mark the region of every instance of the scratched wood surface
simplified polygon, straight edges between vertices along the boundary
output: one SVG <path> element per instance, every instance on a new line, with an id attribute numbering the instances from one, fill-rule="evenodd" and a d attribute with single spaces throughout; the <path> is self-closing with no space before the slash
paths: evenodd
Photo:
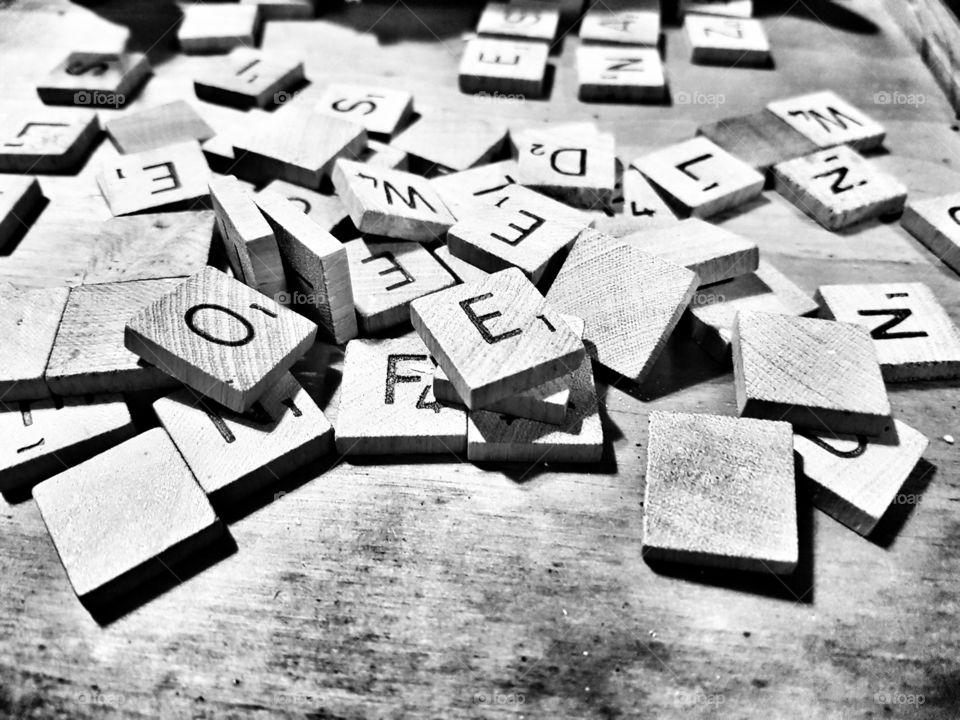
<path id="1" fill-rule="evenodd" d="M 33 502 L 1 506 L 0 520 L 0 715 L 92 717 L 546 718 L 956 718 L 960 704 L 960 598 L 960 446 L 944 443 L 942 435 L 960 436 L 960 389 L 949 383 L 897 384 L 889 393 L 897 416 L 932 439 L 905 492 L 921 501 L 897 507 L 868 541 L 803 503 L 799 511 L 801 566 L 795 578 L 652 570 L 640 556 L 647 417 L 653 409 L 734 414 L 733 376 L 680 333 L 672 340 L 647 384 L 637 391 L 598 373 L 607 445 L 604 463 L 593 468 L 475 466 L 448 462 L 318 462 L 225 519 L 237 549 L 197 574 L 182 570 L 163 593 L 101 628 L 75 599 Z M 301 50 L 310 80 L 397 85 L 413 91 L 418 105 L 504 119 L 591 120 L 617 135 L 619 156 L 633 158 L 655 146 L 691 137 L 702 123 L 758 111 L 771 99 L 829 86 L 886 124 L 888 153 L 873 160 L 920 196 L 960 190 L 960 148 L 949 103 L 878 0 L 757 2 L 774 48 L 775 70 L 693 67 L 683 31 L 667 28 L 665 50 L 674 106 L 607 106 L 576 101 L 575 37 L 565 39 L 548 100 L 498 103 L 457 92 L 458 35 L 477 21 L 480 3 L 350 5 L 324 23 L 267 23 L 262 46 Z M 896 224 L 872 222 L 834 236 L 775 193 L 769 191 L 747 208 L 720 218 L 725 226 L 757 242 L 763 255 L 811 295 L 819 284 L 919 280 L 928 284 L 956 322 L 960 319 L 960 279 Z M 110 153 L 103 143 L 79 176 L 40 179 L 51 205 L 10 257 L 0 258 L 0 273 L 43 285 L 80 281 L 97 223 L 108 216 L 93 182 L 95 166 Z M 4 105 L 34 100 L 34 84 L 76 40 L 95 37 L 70 18 L 94 12 L 54 0 L 6 3 L 0 17 L 0 89 Z M 192 97 L 192 78 L 205 59 L 172 55 L 172 3 L 100 3 L 94 11 L 134 27 L 137 49 L 150 49 L 156 73 L 131 108 Z M 294 371 L 335 421 L 341 350 L 319 344 Z M 214 129 L 237 120 L 236 110 L 195 102 Z M 922 96 L 924 104 L 874 103 L 876 92 Z"/>

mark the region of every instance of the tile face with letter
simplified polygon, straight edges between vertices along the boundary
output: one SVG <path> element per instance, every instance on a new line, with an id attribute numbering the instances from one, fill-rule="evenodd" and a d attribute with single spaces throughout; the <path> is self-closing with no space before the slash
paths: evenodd
<path id="1" fill-rule="evenodd" d="M 627 2 L 592 3 L 582 19 L 579 34 L 581 41 L 585 43 L 611 43 L 654 47 L 658 44 L 660 33 L 660 12 L 659 3 L 655 0 L 632 0 Z"/>
<path id="2" fill-rule="evenodd" d="M 459 88 L 466 93 L 493 93 L 514 94 L 536 98 L 544 95 L 549 48 L 548 43 L 490 38 L 475 38 L 468 41 L 464 49 L 459 70 Z"/>
<path id="3" fill-rule="evenodd" d="M 848 145 L 859 150 L 867 150 L 880 146 L 885 136 L 884 128 L 848 102 L 831 91 L 823 91 L 775 101 L 768 104 L 767 108 L 782 120 L 822 148 L 832 147 L 838 145 Z"/>
<path id="4" fill-rule="evenodd" d="M 707 15 L 687 14 L 684 18 L 684 25 L 692 50 L 692 62 L 702 64 L 714 64 L 749 67 L 761 67 L 769 64 L 771 59 L 769 43 L 761 21 L 751 18 L 737 18 Z"/>
<path id="5" fill-rule="evenodd" d="M 301 61 L 293 60 L 245 47 L 238 47 L 233 50 L 212 69 L 208 70 L 194 80 L 194 87 L 197 97 L 207 101 L 240 108 L 258 107 L 264 108 L 285 102 L 288 97 L 287 91 L 301 84 L 304 79 L 304 67 Z"/>
<path id="6" fill-rule="evenodd" d="M 481 15 L 477 27 L 477 33 L 482 36 L 505 37 L 533 40 L 551 41 L 556 35 L 560 19 L 559 7 L 533 0 L 513 0 L 509 2 L 488 2 Z"/>
<path id="7" fill-rule="evenodd" d="M 138 53 L 104 53 L 72 52 L 50 72 L 36 89 L 41 100 L 47 105 L 73 105 L 89 107 L 123 107 L 132 97 L 134 92 L 152 71 L 146 55 Z"/>
<path id="8" fill-rule="evenodd" d="M 960 274 L 960 193 L 941 196 L 922 200 L 913 200 L 908 202 L 901 220 L 901 225 L 956 273 Z"/>
<path id="9" fill-rule="evenodd" d="M 338 83 L 333 83 L 328 86 L 314 108 L 315 112 L 352 121 L 364 127 L 368 133 L 390 135 L 408 121 L 413 113 L 413 98 L 410 92 L 388 88 Z"/>
<path id="10" fill-rule="evenodd" d="M 578 48 L 576 57 L 579 88 L 579 99 L 583 101 L 611 101 L 658 102 L 666 96 L 667 86 L 662 62 L 656 48 L 610 47 L 599 47 L 583 46 Z"/>
<path id="11" fill-rule="evenodd" d="M 0 173 L 56 173 L 73 172 L 79 168 L 92 149 L 99 134 L 100 124 L 96 113 L 86 109 L 39 107 L 13 113 L 0 121 Z"/>
<path id="12" fill-rule="evenodd" d="M 527 130 L 518 142 L 518 183 L 576 207 L 587 208 L 607 207 L 612 203 L 616 181 L 616 164 L 615 141 L 612 133 L 595 132 L 588 134 L 576 134 L 565 131 Z"/>

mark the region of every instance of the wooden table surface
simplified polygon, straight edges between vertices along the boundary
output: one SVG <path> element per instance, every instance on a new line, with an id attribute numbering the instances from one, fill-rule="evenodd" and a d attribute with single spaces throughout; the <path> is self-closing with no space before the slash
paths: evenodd
<path id="1" fill-rule="evenodd" d="M 187 568 L 103 626 L 77 602 L 32 500 L 1 506 L 0 521 L 0 716 L 91 718 L 107 717 L 508 718 L 736 717 L 741 718 L 955 718 L 960 716 L 960 447 L 941 438 L 960 435 L 957 384 L 917 383 L 890 387 L 896 415 L 932 439 L 926 457 L 903 490 L 918 501 L 896 506 L 873 538 L 864 539 L 801 503 L 801 567 L 792 578 L 692 571 L 677 576 L 653 571 L 640 554 L 647 415 L 653 408 L 735 414 L 732 373 L 712 360 L 678 331 L 645 387 L 631 388 L 601 375 L 607 452 L 600 467 L 478 468 L 452 457 L 390 462 L 320 461 L 226 518 L 234 545 Z M 479 7 L 453 3 L 425 6 L 399 1 L 346 6 L 318 22 L 269 22 L 261 45 L 302 56 L 315 92 L 331 80 L 384 82 L 413 91 L 419 110 L 554 121 L 592 119 L 615 133 L 623 156 L 691 136 L 700 123 L 761 109 L 768 100 L 825 87 L 835 89 L 886 125 L 889 139 L 877 162 L 900 177 L 916 197 L 960 190 L 960 147 L 950 105 L 878 0 L 759 2 L 777 62 L 774 70 L 694 67 L 682 31 L 667 28 L 665 49 L 674 105 L 654 107 L 590 105 L 576 101 L 573 36 L 562 42 L 549 100 L 523 102 L 466 97 L 455 89 L 462 34 L 474 24 Z M 175 6 L 157 2 L 105 3 L 91 9 L 45 0 L 2 3 L 0 24 L 0 109 L 35 102 L 35 83 L 68 50 L 117 40 L 118 32 L 92 28 L 108 21 L 132 28 L 132 48 L 150 49 L 156 72 L 133 108 L 188 97 L 219 128 L 242 116 L 195 100 L 190 79 L 208 59 L 174 54 Z M 810 292 L 823 283 L 918 280 L 928 283 L 955 320 L 960 322 L 960 280 L 894 223 L 870 223 L 836 235 L 824 231 L 773 192 L 721 221 L 755 240 L 765 256 Z M 40 179 L 51 204 L 10 257 L 0 258 L 0 277 L 38 284 L 76 283 L 92 237 L 107 212 L 91 176 L 96 164 L 115 150 L 105 141 L 79 177 Z M 296 369 L 335 420 L 340 350 L 318 345 Z M 899 91 L 909 103 L 878 103 Z"/>

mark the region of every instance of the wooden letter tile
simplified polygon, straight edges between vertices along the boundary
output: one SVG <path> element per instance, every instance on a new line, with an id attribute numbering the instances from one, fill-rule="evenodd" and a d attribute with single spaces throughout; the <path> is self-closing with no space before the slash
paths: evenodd
<path id="1" fill-rule="evenodd" d="M 304 68 L 302 62 L 244 47 L 237 47 L 208 70 L 194 80 L 194 89 L 198 98 L 211 102 L 241 108 L 264 108 L 285 102 L 289 95 L 287 91 L 300 85 L 304 80 Z"/>
<path id="2" fill-rule="evenodd" d="M 79 286 L 71 289 L 45 373 L 46 382 L 53 393 L 60 395 L 81 395 L 99 393 L 128 392 L 176 386 L 176 381 L 164 372 L 143 362 L 124 346 L 124 328 L 128 319 L 143 307 L 175 288 L 183 281 L 175 278 Z"/>
<path id="3" fill-rule="evenodd" d="M 0 493 L 21 492 L 38 482 L 54 475 L 75 464 L 86 460 L 108 448 L 133 436 L 135 431 L 128 408 L 120 394 L 94 397 L 12 403 L 0 403 L 0 431 L 5 439 L 0 448 Z"/>
<path id="4" fill-rule="evenodd" d="M 732 350 L 737 403 L 741 415 L 789 421 L 797 428 L 838 433 L 881 434 L 890 422 L 890 407 L 873 343 L 867 330 L 856 324 L 754 311 L 742 311 L 737 314 L 732 341 Z"/>
<path id="5" fill-rule="evenodd" d="M 177 37 L 182 51 L 188 54 L 213 53 L 225 53 L 237 47 L 252 47 L 256 45 L 260 31 L 261 20 L 258 5 L 227 3 L 215 3 L 209 4 L 199 3 L 182 6 L 183 19 L 178 29 Z"/>
<path id="6" fill-rule="evenodd" d="M 135 53 L 129 54 L 73 52 L 63 61 L 55 67 L 37 88 L 38 95 L 46 105 L 74 105 L 90 107 L 122 107 L 131 99 L 134 92 L 146 79 L 152 70 L 146 55 Z"/>
<path id="7" fill-rule="evenodd" d="M 238 412 L 244 412 L 300 358 L 313 343 L 317 329 L 313 323 L 211 267 L 208 267 L 131 317 L 126 325 L 125 342 L 127 348 L 199 392 Z"/>
<path id="8" fill-rule="evenodd" d="M 479 282 L 456 286 L 414 301 L 411 305 L 412 323 L 468 408 L 477 408 L 536 386 L 550 379 L 562 376 L 578 366 L 584 354 L 583 344 L 557 312 L 550 306 L 518 269 L 512 268 L 494 274 Z"/>
<path id="9" fill-rule="evenodd" d="M 620 185 L 621 195 L 615 197 L 611 208 L 605 208 L 593 224 L 595 230 L 618 238 L 634 232 L 655 229 L 675 224 L 680 221 L 663 199 L 639 170 L 628 164 L 622 171 Z"/>
<path id="10" fill-rule="evenodd" d="M 717 15 L 731 17 L 749 18 L 753 16 L 753 0 L 679 0 L 678 15 L 682 17 L 688 13 L 708 15 Z"/>
<path id="11" fill-rule="evenodd" d="M 481 15 L 477 27 L 477 33 L 483 36 L 508 37 L 532 40 L 552 41 L 556 35 L 560 19 L 559 8 L 534 0 L 515 0 L 511 2 L 488 2 Z"/>
<path id="12" fill-rule="evenodd" d="M 760 21 L 752 18 L 737 18 L 709 15 L 687 14 L 684 18 L 684 25 L 692 51 L 692 62 L 700 64 L 711 64 L 728 65 L 732 67 L 761 67 L 769 65 L 771 61 L 769 41 Z"/>
<path id="13" fill-rule="evenodd" d="M 409 305 L 412 300 L 454 285 L 457 281 L 425 248 L 418 244 L 403 242 L 378 242 L 360 238 L 345 243 L 350 268 L 355 304 L 361 331 L 366 334 L 373 334 L 395 326 L 408 323 L 410 318 Z"/>
<path id="14" fill-rule="evenodd" d="M 333 427 L 308 394 L 290 373 L 285 373 L 246 413 L 240 414 L 203 398 L 186 388 L 153 403 L 157 415 L 200 484 L 215 506 L 235 502 L 329 452 L 333 444 Z"/>
<path id="15" fill-rule="evenodd" d="M 79 169 L 92 149 L 99 134 L 100 124 L 96 113 L 85 109 L 40 107 L 29 111 L 21 111 L 4 118 L 0 126 L 0 173 L 70 173 Z"/>
<path id="16" fill-rule="evenodd" d="M 582 42 L 613 43 L 646 46 L 655 46 L 659 43 L 660 29 L 660 18 L 659 3 L 654 0 L 630 0 L 626 2 L 622 0 L 618 2 L 592 3 L 581 22 L 579 36 Z"/>
<path id="17" fill-rule="evenodd" d="M 901 225 L 956 273 L 960 274 L 960 192 L 922 200 L 912 200 L 908 202 L 901 220 Z"/>
<path id="18" fill-rule="evenodd" d="M 837 436 L 827 433 L 797 433 L 794 439 L 794 447 L 803 460 L 803 473 L 812 482 L 814 504 L 822 510 L 861 535 L 869 535 L 894 500 L 928 445 L 927 437 L 899 420 L 894 420 L 891 427 L 878 437 L 868 439 L 862 436 Z"/>
<path id="19" fill-rule="evenodd" d="M 827 229 L 837 230 L 867 219 L 901 211 L 906 201 L 907 189 L 899 180 L 877 170 L 870 162 L 848 147 L 841 146 L 777 164 L 773 169 L 776 190 Z"/>
<path id="20" fill-rule="evenodd" d="M 21 235 L 30 220 L 34 218 L 44 199 L 38 180 L 31 176 L 8 175 L 0 177 L 0 250 L 13 239 Z"/>
<path id="21" fill-rule="evenodd" d="M 48 397 L 50 393 L 43 376 L 66 304 L 69 290 L 65 288 L 19 288 L 9 285 L 0 285 L 0 337 L 4 338 L 0 346 L 0 403 Z"/>
<path id="22" fill-rule="evenodd" d="M 696 274 L 680 266 L 593 231 L 586 231 L 581 235 L 548 292 L 547 299 L 558 311 L 582 318 L 586 325 L 583 339 L 591 356 L 610 369 L 640 384 L 645 378 L 688 304 L 699 282 Z"/>
<path id="23" fill-rule="evenodd" d="M 518 171 L 518 182 L 524 185 L 576 207 L 592 208 L 609 206 L 612 202 L 616 183 L 616 161 L 614 136 L 610 133 L 597 133 L 587 138 L 577 139 L 564 133 L 554 134 L 547 132 L 540 134 L 528 132 L 519 148 Z"/>
<path id="24" fill-rule="evenodd" d="M 542 97 L 545 89 L 546 70 L 549 47 L 547 43 L 487 38 L 475 38 L 467 41 L 459 69 L 459 88 L 466 93 L 490 93 L 513 94 L 534 98 Z"/>
<path id="25" fill-rule="evenodd" d="M 885 135 L 885 129 L 855 107 L 831 91 L 823 91 L 771 102 L 766 107 L 782 120 L 814 142 L 821 149 L 843 144 L 862 151 L 881 146 Z"/>
<path id="26" fill-rule="evenodd" d="M 215 134 L 213 130 L 190 104 L 182 100 L 173 102 L 117 117 L 106 122 L 105 130 L 120 153 L 125 154 L 142 152 L 193 140 L 203 143 Z"/>
<path id="27" fill-rule="evenodd" d="M 797 568 L 799 552 L 792 431 L 789 423 L 708 415 L 654 411 L 650 414 L 643 530 L 643 553 L 649 559 L 743 570 L 789 574 Z"/>
<path id="28" fill-rule="evenodd" d="M 584 101 L 599 101 L 658 102 L 664 99 L 667 88 L 663 65 L 656 48 L 580 46 L 576 55 L 579 91 L 579 100 Z"/>
<path id="29" fill-rule="evenodd" d="M 448 246 L 443 245 L 432 252 L 436 258 L 456 280 L 462 283 L 469 283 L 484 279 L 491 273 L 477 267 L 466 261 L 452 255 Z"/>
<path id="30" fill-rule="evenodd" d="M 432 185 L 448 208 L 459 220 L 478 206 L 486 204 L 486 196 L 502 191 L 509 184 L 516 183 L 518 166 L 515 160 L 505 160 L 461 171 L 439 176 L 431 180 Z"/>
<path id="31" fill-rule="evenodd" d="M 508 132 L 506 126 L 499 122 L 477 117 L 463 116 L 422 117 L 392 140 L 391 146 L 420 159 L 430 166 L 456 171 L 462 171 L 488 162 L 499 154 L 506 144 Z"/>
<path id="32" fill-rule="evenodd" d="M 390 136 L 408 122 L 413 113 L 413 97 L 409 92 L 390 88 L 351 84 L 335 83 L 328 86 L 314 108 L 314 112 L 328 115 L 351 121 L 364 127 L 368 133 Z"/>
<path id="33" fill-rule="evenodd" d="M 157 575 L 165 573 L 192 552 L 210 545 L 222 535 L 223 527 L 206 497 L 164 429 L 156 428 L 123 443 L 38 485 L 33 491 L 33 495 L 74 591 L 85 605 L 99 607 Z"/>
<path id="34" fill-rule="evenodd" d="M 658 150 L 637 159 L 631 163 L 642 172 L 649 180 L 676 200 L 677 204 L 687 212 L 697 217 L 705 218 L 748 201 L 760 195 L 764 185 L 764 177 L 750 166 L 727 152 L 706 138 L 698 137 Z"/>
<path id="35" fill-rule="evenodd" d="M 447 406 L 434 399 L 432 389 L 432 375 L 435 364 L 423 342 L 414 335 L 402 338 L 386 340 L 353 340 L 347 344 L 336 425 L 336 450 L 341 455 L 374 455 L 463 453 L 466 448 L 466 414 L 463 410 Z"/>
<path id="36" fill-rule="evenodd" d="M 372 166 L 405 171 L 409 171 L 409 154 L 393 146 L 374 140 L 369 140 L 366 150 L 360 155 L 359 160 Z"/>
<path id="37" fill-rule="evenodd" d="M 103 164 L 97 176 L 97 183 L 113 215 L 118 216 L 207 197 L 210 172 L 205 158 L 197 142 L 189 142 L 118 157 Z"/>
<path id="38" fill-rule="evenodd" d="M 767 109 L 758 113 L 728 118 L 700 126 L 696 134 L 706 137 L 717 145 L 761 172 L 766 172 L 777 163 L 813 153 L 819 148 L 813 141 L 783 122 Z"/>
<path id="39" fill-rule="evenodd" d="M 295 207 L 303 212 L 323 230 L 332 234 L 354 230 L 347 208 L 341 199 L 335 195 L 327 195 L 280 180 L 274 180 L 268 184 L 264 190 L 274 192 L 291 202 Z"/>
<path id="40" fill-rule="evenodd" d="M 850 285 L 824 285 L 818 289 L 817 298 L 821 303 L 823 316 L 840 321 L 860 324 L 868 330 L 874 342 L 884 379 L 888 382 L 924 379 L 950 379 L 960 377 L 960 332 L 929 288 L 924 283 L 878 283 Z"/>
<path id="41" fill-rule="evenodd" d="M 558 222 L 582 228 L 590 227 L 592 221 L 589 215 L 585 212 L 565 204 L 520 184 L 509 184 L 498 191 L 483 195 L 482 199 L 489 205 L 508 210 L 531 213 L 538 216 L 550 218 Z"/>

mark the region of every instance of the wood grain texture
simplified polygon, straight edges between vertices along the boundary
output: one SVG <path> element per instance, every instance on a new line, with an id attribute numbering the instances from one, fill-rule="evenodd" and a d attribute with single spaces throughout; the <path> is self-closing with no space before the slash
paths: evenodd
<path id="1" fill-rule="evenodd" d="M 518 167 L 515 160 L 510 159 L 482 165 L 462 171 L 450 173 L 433 178 L 431 184 L 453 215 L 459 219 L 471 211 L 476 204 L 484 205 L 483 197 L 491 193 L 496 193 L 507 185 L 516 182 Z"/>
<path id="2" fill-rule="evenodd" d="M 819 286 L 817 293 L 823 317 L 862 325 L 869 331 L 874 343 L 884 380 L 888 382 L 936 379 L 951 379 L 960 377 L 960 332 L 929 287 L 921 282 Z"/>
<path id="3" fill-rule="evenodd" d="M 257 44 L 261 21 L 258 5 L 245 4 L 228 4 L 216 3 L 208 5 L 187 5 L 183 7 L 183 18 L 177 30 L 177 39 L 182 52 L 191 54 L 218 53 L 227 52 L 237 47 L 252 47 Z"/>
<path id="4" fill-rule="evenodd" d="M 740 311 L 735 321 L 732 344 L 737 405 L 741 415 L 788 421 L 796 428 L 873 436 L 881 434 L 890 423 L 890 406 L 873 343 L 866 329 L 856 324 L 754 311 Z"/>
<path id="5" fill-rule="evenodd" d="M 100 125 L 97 114 L 86 109 L 74 108 L 58 108 L 39 106 L 5 115 L 0 122 L 0 173 L 63 173 L 76 171 L 89 155 L 99 135 Z"/>
<path id="6" fill-rule="evenodd" d="M 705 218 L 744 203 L 761 194 L 764 183 L 764 177 L 751 167 L 704 137 L 696 137 L 639 157 L 630 163 L 653 183 L 676 201 L 677 205 L 687 213 L 697 217 Z"/>
<path id="7" fill-rule="evenodd" d="M 356 234 L 356 230 L 352 225 L 347 208 L 338 196 L 324 194 L 280 180 L 273 180 L 260 192 L 267 191 L 275 192 L 292 203 L 325 231 L 332 234 L 340 233 L 347 235 L 351 233 Z"/>
<path id="8" fill-rule="evenodd" d="M 684 25 L 691 48 L 691 59 L 693 63 L 726 65 L 732 67 L 764 67 L 771 63 L 770 45 L 762 23 L 757 19 L 693 14 L 684 15 Z"/>
<path id="9" fill-rule="evenodd" d="M 205 399 L 187 388 L 155 401 L 153 407 L 159 419 L 199 483 L 215 507 L 227 507 L 271 485 L 298 468 L 327 454 L 333 448 L 333 428 L 321 410 L 292 375 L 287 372 L 257 400 L 250 411 L 240 414 Z"/>
<path id="10" fill-rule="evenodd" d="M 489 38 L 475 38 L 468 41 L 464 49 L 460 64 L 458 77 L 460 90 L 465 93 L 495 93 L 516 94 L 522 97 L 538 98 L 543 96 L 545 89 L 548 48 L 547 43 Z"/>
<path id="11" fill-rule="evenodd" d="M 39 183 L 35 177 L 9 175 L 0 177 L 0 249 L 22 234 L 24 229 L 42 204 L 44 198 Z"/>
<path id="12" fill-rule="evenodd" d="M 402 242 L 381 242 L 359 238 L 343 244 L 347 253 L 359 326 L 364 334 L 373 334 L 400 325 L 406 325 L 410 319 L 409 305 L 414 299 L 425 296 L 456 284 L 456 280 L 434 257 L 427 249 L 417 244 Z"/>
<path id="13" fill-rule="evenodd" d="M 509 2 L 488 2 L 481 13 L 476 29 L 478 34 L 482 36 L 516 38 L 530 40 L 552 41 L 557 33 L 560 20 L 560 8 L 537 0 L 513 0 Z"/>
<path id="14" fill-rule="evenodd" d="M 467 408 L 477 408 L 541 384 L 546 381 L 566 374 L 577 367 L 584 355 L 583 344 L 562 318 L 517 268 L 509 268 L 478 282 L 455 286 L 411 303 L 411 320 L 415 329 L 454 386 Z"/>
<path id="15" fill-rule="evenodd" d="M 523 141 L 518 143 L 518 183 L 578 208 L 596 208 L 609 206 L 612 202 L 616 183 L 616 143 L 612 133 L 595 132 L 575 138 L 565 132 L 556 133 L 546 130 L 539 132 L 531 130 L 523 134 Z"/>
<path id="16" fill-rule="evenodd" d="M 911 199 L 907 202 L 900 224 L 905 229 L 932 252 L 946 265 L 960 275 L 960 221 L 960 192 L 919 200 Z"/>
<path id="17" fill-rule="evenodd" d="M 487 162 L 500 154 L 507 141 L 507 126 L 502 122 L 482 117 L 437 114 L 421 117 L 391 140 L 392 146 L 426 162 L 433 168 L 461 171 Z"/>
<path id="18" fill-rule="evenodd" d="M 717 145 L 761 172 L 766 172 L 777 163 L 816 152 L 819 146 L 768 110 L 750 114 L 726 118 L 700 126 L 696 134 L 705 136 Z"/>
<path id="19" fill-rule="evenodd" d="M 580 23 L 579 36 L 581 41 L 587 43 L 611 43 L 654 47 L 658 44 L 660 36 L 660 3 L 653 0 L 619 0 L 621 1 L 590 5 Z"/>
<path id="20" fill-rule="evenodd" d="M 510 183 L 495 192 L 478 196 L 489 206 L 494 205 L 500 209 L 522 212 L 528 212 L 538 216 L 547 217 L 562 223 L 582 228 L 588 228 L 592 223 L 592 218 L 587 212 L 577 209 L 520 184 Z M 468 211 L 465 216 L 469 215 Z"/>
<path id="21" fill-rule="evenodd" d="M 660 102 L 667 94 L 667 85 L 662 63 L 656 48 L 616 48 L 583 46 L 577 49 L 578 97 L 584 101 Z"/>
<path id="22" fill-rule="evenodd" d="M 202 143 L 215 135 L 214 131 L 190 104 L 182 100 L 177 101 L 122 115 L 106 122 L 104 128 L 108 136 L 121 154 L 137 153 L 193 140 Z"/>
<path id="23" fill-rule="evenodd" d="M 867 219 L 902 211 L 907 197 L 907 188 L 901 181 L 876 169 L 870 162 L 848 147 L 841 146 L 780 163 L 773 167 L 776 190 L 827 229 L 838 230 Z"/>
<path id="24" fill-rule="evenodd" d="M 792 429 L 788 423 L 700 414 L 655 411 L 650 414 L 643 528 L 644 556 L 650 559 L 734 569 L 789 574 L 797 568 L 799 553 Z"/>
<path id="25" fill-rule="evenodd" d="M 892 503 L 900 502 L 901 489 L 930 442 L 924 435 L 895 418 L 890 427 L 878 437 L 868 439 L 862 436 L 835 436 L 829 433 L 795 434 L 794 447 L 803 460 L 803 473 L 811 481 L 813 503 L 826 513 L 861 535 L 870 535 Z M 902 502 L 907 503 L 916 498 L 903 497 Z"/>
<path id="26" fill-rule="evenodd" d="M 44 374 L 70 290 L 66 288 L 20 288 L 10 285 L 0 285 L 0 303 L 4 311 L 0 314 L 0 334 L 4 339 L 0 349 L 0 403 L 49 397 L 50 392 L 44 379 Z"/>
<path id="27" fill-rule="evenodd" d="M 859 109 L 830 89 L 768 102 L 767 109 L 822 148 L 827 148 L 842 144 L 861 150 L 872 149 L 882 145 L 885 135 L 885 129 Z"/>
<path id="28" fill-rule="evenodd" d="M 585 321 L 584 342 L 590 355 L 601 364 L 638 383 L 644 380 L 691 299 L 698 283 L 696 274 L 676 264 L 666 261 L 596 232 L 584 231 L 561 268 L 547 295 L 547 299 L 558 311 L 580 317 Z"/>
<path id="29" fill-rule="evenodd" d="M 313 344 L 317 329 L 314 323 L 211 267 L 207 267 L 129 318 L 126 324 L 124 341 L 127 348 L 191 388 L 237 412 L 246 412 Z"/>
<path id="30" fill-rule="evenodd" d="M 142 362 L 139 357 L 124 347 L 124 326 L 134 314 L 180 284 L 181 279 L 157 279 L 75 287 L 71 289 L 44 375 L 46 383 L 53 393 L 64 396 L 124 392 L 175 387 L 176 381 L 158 368 Z"/>
<path id="31" fill-rule="evenodd" d="M 473 265 L 472 264 L 453 255 L 447 245 L 443 245 L 433 250 L 433 255 L 447 270 L 458 282 L 468 283 L 481 280 L 491 274 L 486 271 Z"/>
<path id="32" fill-rule="evenodd" d="M 121 394 L 94 397 L 0 403 L 0 431 L 6 440 L 0 450 L 0 492 L 5 494 L 21 492 L 75 464 L 82 462 L 131 437 L 136 433 L 128 408 Z"/>
<path id="33" fill-rule="evenodd" d="M 350 274 L 346 251 L 338 241 L 303 213 L 297 205 L 272 191 L 263 191 L 256 196 L 256 203 L 274 230 L 284 262 L 292 274 L 291 285 L 306 294 L 306 301 L 300 304 L 336 343 L 343 343 L 357 335 L 357 327 Z"/>
<path id="34" fill-rule="evenodd" d="M 33 496 L 75 593 L 88 606 L 99 607 L 173 565 L 185 556 L 206 546 L 222 535 L 223 527 L 189 469 L 164 429 L 149 430 L 34 487 Z"/>
<path id="35" fill-rule="evenodd" d="M 387 87 L 340 83 L 333 83 L 326 87 L 320 99 L 313 108 L 314 112 L 328 115 L 351 121 L 364 127 L 368 133 L 390 136 L 409 121 L 413 114 L 413 96 L 405 90 Z"/>
<path id="36" fill-rule="evenodd" d="M 104 106 L 121 107 L 129 101 L 151 73 L 151 66 L 146 54 L 134 53 L 70 52 L 35 88 L 43 103 L 50 105 Z"/>
<path id="37" fill-rule="evenodd" d="M 401 338 L 382 340 L 354 340 L 347 343 L 338 413 L 335 425 L 337 453 L 345 456 L 364 455 L 424 454 L 452 455 L 456 461 L 466 448 L 466 412 L 437 402 L 432 393 L 432 375 L 435 364 L 423 342 L 414 335 Z"/>
<path id="38" fill-rule="evenodd" d="M 249 47 L 240 46 L 233 49 L 228 55 L 197 75 L 194 81 L 194 90 L 198 98 L 210 102 L 241 108 L 257 107 L 262 108 L 281 104 L 291 97 L 288 91 L 304 82 L 304 69 L 302 61 L 285 57 L 281 54 L 265 53 Z"/>

